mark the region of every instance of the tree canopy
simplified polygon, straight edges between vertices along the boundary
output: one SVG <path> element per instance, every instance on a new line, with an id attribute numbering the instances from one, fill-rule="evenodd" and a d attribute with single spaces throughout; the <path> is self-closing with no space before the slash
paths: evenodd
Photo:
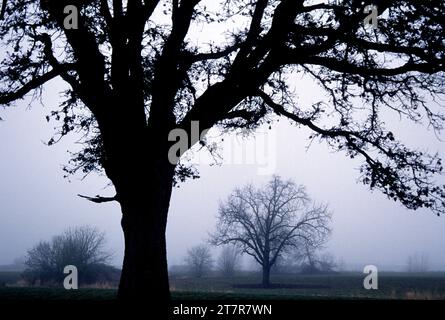
<path id="1" fill-rule="evenodd" d="M 438 131 L 442 129 L 444 117 L 439 109 L 444 93 L 444 19 L 445 5 L 441 0 L 420 1 L 404 0 L 372 1 L 350 0 L 325 2 L 294 0 L 231 0 L 209 1 L 191 0 L 97 1 L 22 0 L 7 2 L 4 19 L 0 23 L 0 39 L 5 50 L 0 68 L 0 104 L 7 105 L 31 93 L 38 95 L 43 85 L 54 78 L 62 78 L 68 85 L 59 110 L 50 115 L 61 121 L 60 137 L 80 127 L 85 130 L 85 150 L 75 155 L 69 171 L 111 168 L 113 148 L 106 140 L 128 142 L 142 135 L 146 142 L 155 138 L 164 139 L 174 127 L 189 130 L 191 120 L 199 121 L 202 129 L 218 125 L 228 128 L 254 128 L 277 115 L 290 119 L 297 125 L 311 128 L 314 137 L 324 141 L 335 150 L 343 150 L 349 157 L 362 157 L 361 181 L 411 209 L 427 207 L 439 214 L 444 212 L 444 187 L 436 183 L 435 175 L 443 170 L 439 155 L 410 149 L 400 142 L 382 119 L 383 110 L 392 110 L 404 118 L 427 125 Z M 293 74 L 305 74 L 314 80 L 326 94 L 326 98 L 313 106 L 298 105 L 295 98 L 300 88 Z M 76 5 L 79 11 L 79 29 L 64 29 L 64 8 L 68 3 Z M 364 7 L 376 4 L 380 17 L 377 30 L 364 27 Z M 215 27 L 222 32 L 209 43 L 201 43 L 193 30 Z M 182 178 L 196 174 L 192 169 L 179 164 L 176 168 L 177 177 Z M 134 124 L 132 132 L 113 134 L 124 121 Z"/>

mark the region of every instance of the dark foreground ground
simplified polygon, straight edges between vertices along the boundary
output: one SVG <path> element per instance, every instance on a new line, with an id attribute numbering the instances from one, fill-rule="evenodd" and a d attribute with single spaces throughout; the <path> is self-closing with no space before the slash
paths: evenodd
<path id="1" fill-rule="evenodd" d="M 272 277 L 273 287 L 266 289 L 259 287 L 260 276 L 256 274 L 243 274 L 233 278 L 211 277 L 196 279 L 185 277 L 171 277 L 172 302 L 165 309 L 168 313 L 168 318 L 160 318 L 147 304 L 145 300 L 139 304 L 116 301 L 116 288 L 109 284 L 102 284 L 98 287 L 87 288 L 83 287 L 78 290 L 66 290 L 62 288 L 24 287 L 18 274 L 0 273 L 0 320 L 4 314 L 14 314 L 15 317 L 33 319 L 37 317 L 44 319 L 132 319 L 177 320 L 213 319 L 248 320 L 298 319 L 308 314 L 317 318 L 363 319 L 363 317 L 404 319 L 411 318 L 427 319 L 429 315 L 442 315 L 445 307 L 445 273 L 408 274 L 404 273 L 379 273 L 379 290 L 364 290 L 363 285 L 364 274 L 357 273 L 343 273 L 327 275 L 281 275 Z M 201 313 L 205 308 L 206 314 Z"/>
<path id="2" fill-rule="evenodd" d="M 272 287 L 266 290 L 257 284 L 261 281 L 259 275 L 253 274 L 244 274 L 233 278 L 209 277 L 198 279 L 187 277 L 173 277 L 170 281 L 173 300 L 299 300 L 311 300 L 392 299 L 445 300 L 445 273 L 432 273 L 419 274 L 403 273 L 379 273 L 378 290 L 366 290 L 363 286 L 364 273 L 342 273 L 326 275 L 277 275 L 272 277 Z M 27 287 L 20 283 L 19 274 L 3 272 L 0 276 L 0 300 L 94 300 L 101 301 L 114 300 L 116 296 L 116 289 L 108 286 L 84 288 L 68 291 L 61 288 Z"/>

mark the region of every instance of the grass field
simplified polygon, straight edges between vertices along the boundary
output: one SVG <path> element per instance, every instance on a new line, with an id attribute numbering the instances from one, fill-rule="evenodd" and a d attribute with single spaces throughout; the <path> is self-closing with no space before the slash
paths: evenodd
<path id="1" fill-rule="evenodd" d="M 414 274 L 381 272 L 379 276 L 379 290 L 364 290 L 363 285 L 364 275 L 359 273 L 343 273 L 328 275 L 274 275 L 271 279 L 274 286 L 269 289 L 259 288 L 260 276 L 256 274 L 245 274 L 241 276 L 231 278 L 211 277 L 198 279 L 183 277 L 170 279 L 173 300 L 211 300 L 215 299 L 228 300 L 237 300 L 252 299 L 261 300 L 326 299 L 445 299 L 445 273 L 430 273 Z M 20 278 L 19 274 L 8 272 L 0 272 L 0 300 L 66 300 L 113 300 L 116 296 L 116 289 L 82 288 L 78 290 L 67 291 L 62 288 L 22 287 L 15 285 Z"/>
<path id="2" fill-rule="evenodd" d="M 271 281 L 276 285 L 271 289 L 252 288 L 261 281 L 259 276 L 252 276 L 236 277 L 231 279 L 223 278 L 211 278 L 195 279 L 187 278 L 171 280 L 171 287 L 174 292 L 185 293 L 199 293 L 204 298 L 206 294 L 223 293 L 230 295 L 243 295 L 257 299 L 265 298 L 284 299 L 352 299 L 356 298 L 363 299 L 445 299 L 445 273 L 430 273 L 418 274 L 396 273 L 379 273 L 379 290 L 367 290 L 363 288 L 364 275 L 360 273 L 340 273 L 329 275 L 280 275 L 272 276 Z"/>

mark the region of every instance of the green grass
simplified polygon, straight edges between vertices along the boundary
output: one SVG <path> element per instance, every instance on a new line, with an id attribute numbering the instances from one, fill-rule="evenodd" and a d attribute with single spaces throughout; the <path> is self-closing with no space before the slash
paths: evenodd
<path id="1" fill-rule="evenodd" d="M 344 273 L 328 275 L 289 275 L 271 276 L 272 283 L 279 284 L 285 284 L 293 288 L 274 288 L 270 289 L 252 288 L 252 285 L 260 283 L 259 275 L 248 273 L 233 278 L 211 277 L 198 279 L 190 278 L 171 278 L 172 297 L 176 300 L 244 300 L 248 299 L 263 300 L 326 299 L 445 299 L 445 273 L 434 273 L 414 274 L 381 272 L 379 276 L 379 290 L 364 290 L 363 285 L 364 274 L 358 273 Z M 114 300 L 116 296 L 116 289 L 105 289 L 85 288 L 67 291 L 62 288 L 24 287 L 11 286 L 18 277 L 10 273 L 0 273 L 0 283 L 6 284 L 0 288 L 0 300 Z"/>

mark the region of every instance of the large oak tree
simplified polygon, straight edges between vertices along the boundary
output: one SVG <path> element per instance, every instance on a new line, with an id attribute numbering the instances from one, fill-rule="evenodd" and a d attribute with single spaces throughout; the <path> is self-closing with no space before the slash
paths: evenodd
<path id="1" fill-rule="evenodd" d="M 122 209 L 122 226 L 125 237 L 125 253 L 119 298 L 143 297 L 155 303 L 169 298 L 165 237 L 165 231 L 172 186 L 176 182 L 196 173 L 182 163 L 169 163 L 168 152 L 173 143 L 167 138 L 172 129 L 181 128 L 190 133 L 192 121 L 198 121 L 202 129 L 219 125 L 228 128 L 254 128 L 276 115 L 290 119 L 298 126 L 310 128 L 316 137 L 327 142 L 334 150 L 343 150 L 349 157 L 362 157 L 361 178 L 364 183 L 411 209 L 426 207 L 437 213 L 444 212 L 444 188 L 435 183 L 435 175 L 443 169 L 439 158 L 404 146 L 381 118 L 387 109 L 415 122 L 423 122 L 440 131 L 444 118 L 436 108 L 444 93 L 445 32 L 444 28 L 445 4 L 442 0 L 375 0 L 380 16 L 377 30 L 364 27 L 364 7 L 372 2 L 368 0 L 321 1 L 285 0 L 71 0 L 9 0 L 0 27 L 2 58 L 0 69 L 0 104 L 7 106 L 31 93 L 38 94 L 45 84 L 56 77 L 66 83 L 65 99 L 53 116 L 62 122 L 60 136 L 80 127 L 87 132 L 84 151 L 74 156 L 72 170 L 104 169 L 117 191 L 113 199 L 94 198 L 93 201 L 118 200 Z M 295 94 L 304 90 L 294 74 L 304 74 L 312 78 L 327 95 L 323 103 L 308 106 L 296 104 Z M 210 43 L 198 42 L 191 31 L 215 27 L 227 31 Z M 69 3 L 79 8 L 79 28 L 64 29 L 65 8 Z M 200 139 L 192 138 L 189 147 Z"/>

